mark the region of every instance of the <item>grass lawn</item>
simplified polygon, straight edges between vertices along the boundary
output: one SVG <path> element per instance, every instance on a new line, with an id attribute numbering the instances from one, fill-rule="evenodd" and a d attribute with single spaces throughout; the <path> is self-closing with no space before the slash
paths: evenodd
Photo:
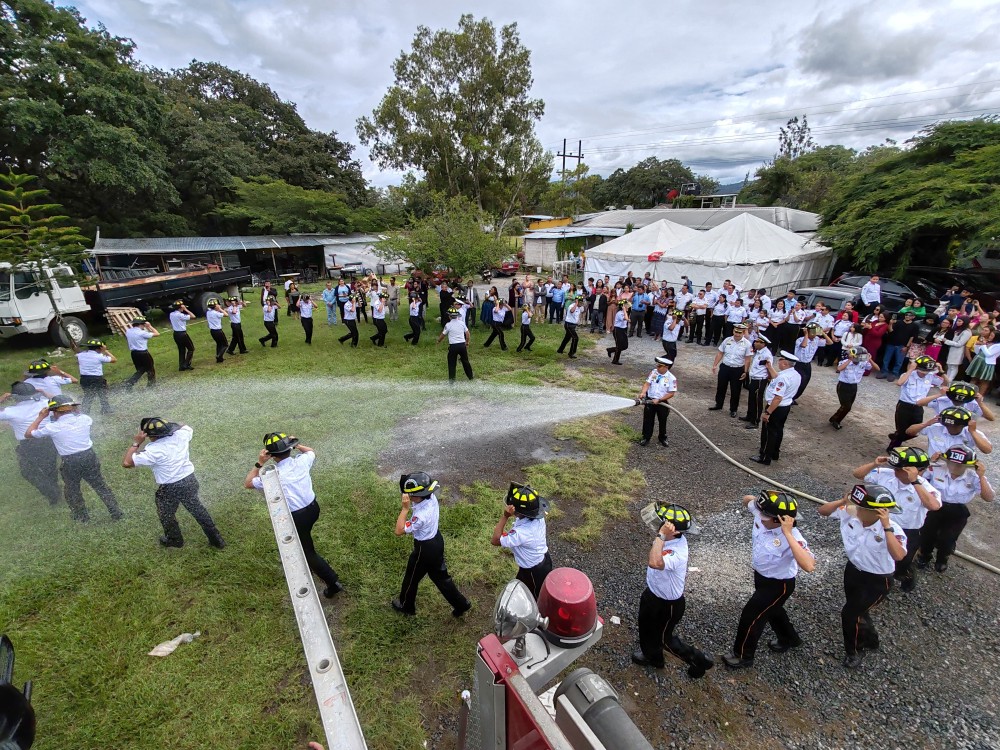
<path id="1" fill-rule="evenodd" d="M 399 419 L 419 413 L 431 399 L 468 397 L 478 401 L 530 403 L 530 387 L 557 384 L 589 390 L 604 382 L 596 373 L 567 371 L 555 350 L 563 332 L 560 326 L 535 325 L 536 350 L 528 356 L 482 348 L 483 330 L 474 331 L 471 358 L 478 383 L 447 386 L 445 344 L 433 345 L 440 326 L 432 319 L 418 348 L 403 345 L 406 322 L 390 323 L 387 350 L 374 349 L 366 339 L 375 329 L 363 323 L 360 349 L 337 345 L 344 326 L 326 327 L 324 314 L 318 315 L 312 347 L 305 346 L 299 323 L 281 316 L 279 349 L 261 349 L 255 338 L 264 333 L 257 305 L 243 312 L 250 353 L 214 363 L 214 348 L 203 321 L 189 328 L 196 345 L 195 372 L 177 373 L 175 348 L 165 319 L 154 321 L 167 332 L 151 343 L 160 386 L 113 393 L 116 414 L 96 419 L 95 446 L 127 518 L 114 524 L 89 488 L 84 490 L 93 521 L 85 527 L 71 522 L 66 504 L 53 509 L 19 476 L 9 434 L 0 467 L 6 486 L 0 524 L 0 630 L 11 635 L 17 650 L 17 680 L 34 679 L 40 748 L 232 748 L 285 750 L 322 735 L 272 531 L 261 496 L 241 488 L 266 432 L 279 429 L 299 436 L 319 454 L 313 476 L 323 513 L 314 533 L 318 549 L 335 567 L 348 589 L 325 607 L 370 748 L 419 748 L 436 728 L 426 718 L 455 707 L 455 692 L 470 685 L 474 644 L 489 628 L 494 594 L 515 570 L 512 560 L 488 545 L 508 478 L 444 487 L 441 529 L 447 540 L 449 569 L 476 608 L 459 622 L 428 580 L 423 583 L 415 619 L 398 618 L 387 606 L 400 584 L 411 543 L 391 533 L 399 504 L 397 481 L 378 477 L 375 457 L 392 440 L 430 440 L 435 432 L 459 429 L 432 423 L 403 437 L 392 433 Z M 230 546 L 221 552 L 210 548 L 194 521 L 182 511 L 178 515 L 187 543 L 184 549 L 161 550 L 149 470 L 120 468 L 121 457 L 142 417 L 153 413 L 193 426 L 192 454 L 203 497 Z M 579 502 L 586 521 L 578 541 L 585 543 L 600 533 L 602 515 L 619 511 L 625 497 L 614 489 L 622 474 L 623 449 L 631 435 L 611 418 L 597 434 L 568 424 L 558 429 L 589 452 L 581 463 L 561 459 L 527 469 L 541 490 Z M 5 385 L 21 377 L 27 362 L 52 347 L 13 341 L 0 347 L 0 377 Z M 113 385 L 133 372 L 123 338 L 106 338 L 120 362 L 105 369 Z M 145 655 L 157 643 L 194 630 L 202 635 L 163 660 Z M 76 360 L 70 356 L 54 362 L 76 375 Z M 629 394 L 636 389 L 619 382 L 614 388 Z"/>

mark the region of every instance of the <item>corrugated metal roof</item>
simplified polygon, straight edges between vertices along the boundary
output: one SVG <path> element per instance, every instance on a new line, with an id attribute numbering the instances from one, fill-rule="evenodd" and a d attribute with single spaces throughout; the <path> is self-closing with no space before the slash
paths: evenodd
<path id="1" fill-rule="evenodd" d="M 202 253 L 207 252 L 227 252 L 243 250 L 274 250 L 304 247 L 321 247 L 333 245 L 350 245 L 379 242 L 380 237 L 367 235 L 302 235 L 203 237 L 144 238 L 129 238 L 119 239 L 99 237 L 92 252 L 97 255 Z"/>
<path id="2" fill-rule="evenodd" d="M 694 229 L 705 230 L 715 227 L 743 213 L 747 213 L 793 232 L 813 233 L 818 229 L 820 216 L 814 213 L 783 207 L 738 207 L 734 208 L 692 209 L 645 209 L 608 211 L 580 217 L 571 227 L 624 227 L 631 223 L 636 228 L 644 227 L 662 218 Z"/>
<path id="3" fill-rule="evenodd" d="M 611 227 L 565 226 L 528 231 L 524 236 L 525 240 L 536 239 L 556 239 L 586 237 L 593 236 L 618 237 L 624 234 L 624 228 Z"/>

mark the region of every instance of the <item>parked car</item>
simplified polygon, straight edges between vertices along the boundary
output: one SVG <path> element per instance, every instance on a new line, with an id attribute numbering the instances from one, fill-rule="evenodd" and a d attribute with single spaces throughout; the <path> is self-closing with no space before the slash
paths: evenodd
<path id="1" fill-rule="evenodd" d="M 520 264 L 514 255 L 503 260 L 500 266 L 496 271 L 497 275 L 507 276 L 516 275 L 520 268 Z"/>
<path id="2" fill-rule="evenodd" d="M 930 311 L 936 308 L 945 291 L 953 285 L 972 290 L 975 297 L 986 310 L 993 310 L 1000 299 L 1000 291 L 994 291 L 997 285 L 990 281 L 987 275 L 978 275 L 964 271 L 934 267 L 918 266 L 910 266 L 904 273 L 902 279 L 898 280 L 880 273 L 881 295 L 883 306 L 889 305 L 891 309 L 897 310 L 904 305 L 906 299 L 919 298 Z M 831 283 L 835 286 L 843 286 L 859 289 L 870 280 L 870 274 L 845 273 L 835 278 Z"/>
<path id="3" fill-rule="evenodd" d="M 936 305 L 938 297 L 929 296 L 933 293 L 930 289 L 923 290 L 919 288 L 915 290 L 908 285 L 884 276 L 880 276 L 881 300 L 884 309 L 895 311 L 903 307 L 908 299 L 919 298 L 928 306 L 932 308 Z M 870 281 L 871 274 L 863 274 L 845 273 L 834 279 L 831 284 L 836 287 L 842 287 L 860 290 L 862 286 Z"/>
<path id="4" fill-rule="evenodd" d="M 798 299 L 803 300 L 805 307 L 810 308 L 819 303 L 825 304 L 835 313 L 843 309 L 847 302 L 851 302 L 857 311 L 861 304 L 860 289 L 849 286 L 831 286 L 798 288 L 796 291 Z M 896 313 L 902 306 L 902 302 L 897 302 L 895 298 L 887 300 L 883 294 L 882 309 L 888 313 Z"/>

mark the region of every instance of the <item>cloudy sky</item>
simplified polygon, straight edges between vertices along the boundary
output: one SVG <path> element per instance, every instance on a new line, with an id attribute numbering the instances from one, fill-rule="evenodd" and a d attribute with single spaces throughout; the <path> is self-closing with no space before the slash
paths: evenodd
<path id="1" fill-rule="evenodd" d="M 311 128 L 335 131 L 355 145 L 367 177 L 378 185 L 393 184 L 399 175 L 381 172 L 358 143 L 354 122 L 371 111 L 392 82 L 391 63 L 410 43 L 417 26 L 454 29 L 462 12 L 488 17 L 497 25 L 516 22 L 532 57 L 535 95 L 545 101 L 545 115 L 537 127 L 542 144 L 556 152 L 566 137 L 573 152 L 579 139 L 591 170 L 605 175 L 649 156 L 679 159 L 725 183 L 741 179 L 776 151 L 778 128 L 793 115 L 807 114 L 817 143 L 862 147 L 892 138 L 901 141 L 934 120 L 1000 113 L 1000 4 L 994 0 L 848 2 L 844 0 L 667 1 L 515 0 L 391 2 L 380 0 L 86 0 L 76 5 L 91 26 L 102 22 L 111 33 L 136 40 L 141 61 L 162 68 L 181 68 L 193 59 L 221 62 L 268 83 L 283 99 L 294 101 Z"/>

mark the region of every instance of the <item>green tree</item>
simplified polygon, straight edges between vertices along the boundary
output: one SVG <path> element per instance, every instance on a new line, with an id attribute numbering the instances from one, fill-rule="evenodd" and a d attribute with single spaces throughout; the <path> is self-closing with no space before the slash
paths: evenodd
<path id="1" fill-rule="evenodd" d="M 619 208 L 629 205 L 639 208 L 650 208 L 665 201 L 669 190 L 678 189 L 685 183 L 696 182 L 696 177 L 692 170 L 676 159 L 660 160 L 655 157 L 648 157 L 627 170 L 619 168 L 607 178 L 594 186 L 592 201 L 594 205 L 602 208 L 609 205 L 613 205 Z"/>
<path id="2" fill-rule="evenodd" d="M 825 201 L 839 181 L 856 169 L 857 152 L 847 147 L 836 145 L 814 149 L 797 157 L 780 155 L 756 172 L 755 179 L 744 187 L 739 196 L 740 201 L 766 206 L 782 206 L 816 212 L 820 212 Z"/>
<path id="3" fill-rule="evenodd" d="M 451 197 L 465 196 L 498 218 L 497 226 L 501 228 L 506 219 L 536 202 L 552 171 L 551 155 L 543 150 L 533 130 L 544 111 L 543 101 L 529 97 L 532 80 L 529 51 L 521 44 L 516 24 L 503 26 L 498 33 L 491 21 L 463 14 L 457 31 L 418 28 L 409 52 L 403 52 L 393 64 L 395 81 L 371 115 L 358 119 L 357 128 L 361 142 L 370 147 L 371 159 L 384 168 L 422 170 L 430 188 Z"/>
<path id="4" fill-rule="evenodd" d="M 77 227 L 69 224 L 69 218 L 58 213 L 62 209 L 58 204 L 37 202 L 47 197 L 48 190 L 28 188 L 37 178 L 31 175 L 11 173 L 6 175 L 0 173 L 0 261 L 28 271 L 36 278 L 36 282 L 47 295 L 57 324 L 62 329 L 64 344 L 76 346 L 83 330 L 67 327 L 60 312 L 53 293 L 54 280 L 46 272 L 46 268 L 55 268 L 64 264 L 69 268 L 69 273 L 60 268 L 60 278 L 71 277 L 88 253 L 85 245 L 86 239 Z"/>
<path id="5" fill-rule="evenodd" d="M 388 262 L 408 262 L 418 269 L 429 272 L 437 266 L 445 266 L 461 277 L 468 276 L 483 269 L 496 267 L 509 252 L 507 243 L 486 230 L 494 223 L 492 218 L 471 201 L 461 196 L 449 198 L 439 196 L 432 214 L 416 221 L 409 232 L 392 234 L 389 238 L 375 245 L 378 254 Z"/>
<path id="6" fill-rule="evenodd" d="M 971 257 L 995 244 L 1000 234 L 1000 123 L 994 117 L 942 123 L 926 129 L 909 142 L 911 147 L 900 151 L 884 147 L 865 153 L 859 169 L 841 182 L 824 206 L 819 236 L 842 255 L 852 257 L 858 267 L 870 272 L 888 266 L 902 272 L 913 261 L 946 266 Z"/>
<path id="7" fill-rule="evenodd" d="M 251 233 L 269 234 L 306 233 L 345 233 L 353 230 L 352 211 L 340 195 L 322 190 L 309 190 L 267 177 L 257 177 L 249 180 L 236 179 L 232 187 L 236 197 L 233 202 L 220 204 L 216 210 L 218 215 L 235 223 L 235 229 L 249 229 Z"/>
<path id="8" fill-rule="evenodd" d="M 795 159 L 811 151 L 817 147 L 811 135 L 811 130 L 808 124 L 807 117 L 804 113 L 800 122 L 797 116 L 788 120 L 785 127 L 779 129 L 779 145 L 778 156 Z"/>
<path id="9" fill-rule="evenodd" d="M 566 173 L 561 180 L 550 182 L 545 192 L 541 197 L 538 206 L 542 212 L 559 217 L 572 217 L 595 210 L 592 198 L 595 188 L 603 181 L 599 175 L 590 175 L 588 166 L 581 162 L 577 168 Z"/>

